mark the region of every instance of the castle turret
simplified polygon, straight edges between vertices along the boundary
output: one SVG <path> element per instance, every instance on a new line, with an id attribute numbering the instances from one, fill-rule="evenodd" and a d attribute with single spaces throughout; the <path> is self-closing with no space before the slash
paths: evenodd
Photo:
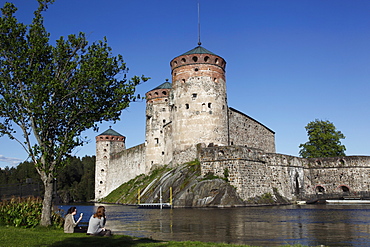
<path id="1" fill-rule="evenodd" d="M 169 103 L 169 97 L 172 86 L 171 83 L 166 80 L 166 82 L 155 88 L 146 93 L 146 153 L 145 157 L 146 163 L 146 170 L 148 171 L 154 166 L 159 164 L 160 165 L 167 163 L 168 159 L 169 152 L 171 152 L 166 146 L 166 135 L 171 135 L 165 129 L 170 120 Z"/>
<path id="2" fill-rule="evenodd" d="M 172 71 L 172 90 L 171 101 L 173 149 L 174 155 L 174 161 L 178 163 L 189 160 L 190 157 L 184 157 L 193 152 L 195 157 L 195 145 L 202 142 L 206 145 L 228 145 L 227 103 L 225 71 L 226 62 L 223 58 L 211 52 L 200 46 L 199 46 L 173 59 L 170 63 Z"/>
<path id="3" fill-rule="evenodd" d="M 111 154 L 121 151 L 125 149 L 125 137 L 117 132 L 110 128 L 101 134 L 96 137 L 96 155 L 95 178 L 95 200 L 100 199 L 108 195 L 111 191 L 111 186 L 109 178 L 109 163 L 110 165 Z"/>

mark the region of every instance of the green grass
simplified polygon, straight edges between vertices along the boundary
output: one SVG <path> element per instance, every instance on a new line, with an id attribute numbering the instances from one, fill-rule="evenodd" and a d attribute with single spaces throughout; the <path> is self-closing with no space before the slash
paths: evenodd
<path id="1" fill-rule="evenodd" d="M 77 246 L 100 247 L 109 246 L 124 246 L 141 247 L 145 246 L 152 247 L 162 246 L 165 247 L 169 246 L 174 247 L 214 247 L 230 247 L 243 246 L 247 247 L 249 245 L 237 245 L 221 243 L 211 243 L 184 241 L 186 242 L 180 242 L 168 241 L 170 242 L 152 240 L 143 238 L 137 238 L 121 235 L 115 235 L 111 237 L 104 237 L 88 236 L 82 233 L 65 234 L 62 229 L 55 229 L 38 227 L 29 229 L 12 227 L 0 226 L 0 246 L 14 247 L 33 246 L 45 246 L 62 247 Z M 299 245 L 294 245 L 298 247 Z"/>

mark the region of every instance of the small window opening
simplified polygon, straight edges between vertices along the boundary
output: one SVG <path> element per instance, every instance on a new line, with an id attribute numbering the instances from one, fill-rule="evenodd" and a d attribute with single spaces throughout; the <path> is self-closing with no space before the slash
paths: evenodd
<path id="1" fill-rule="evenodd" d="M 209 57 L 207 55 L 204 59 L 205 62 L 208 62 L 209 61 Z"/>
<path id="2" fill-rule="evenodd" d="M 316 193 L 324 193 L 325 192 L 325 188 L 321 186 L 317 186 L 315 190 L 316 190 Z"/>
<path id="3" fill-rule="evenodd" d="M 155 138 L 155 144 L 159 144 L 159 138 Z"/>
<path id="4" fill-rule="evenodd" d="M 189 104 L 185 104 L 185 108 L 188 109 L 189 109 Z"/>
<path id="5" fill-rule="evenodd" d="M 195 68 L 196 73 L 198 71 L 200 70 L 197 68 Z"/>
<path id="6" fill-rule="evenodd" d="M 192 99 L 193 99 L 197 98 L 197 94 L 195 93 L 192 94 Z"/>
<path id="7" fill-rule="evenodd" d="M 199 59 L 195 56 L 192 58 L 194 62 L 197 62 L 198 60 Z"/>
<path id="8" fill-rule="evenodd" d="M 208 108 L 211 108 L 211 105 L 213 104 L 209 103 L 208 104 Z"/>
<path id="9" fill-rule="evenodd" d="M 185 63 L 186 61 L 185 57 L 184 59 L 183 57 L 181 60 L 182 63 Z"/>
<path id="10" fill-rule="evenodd" d="M 346 186 L 340 186 L 340 187 L 343 193 L 344 192 L 345 193 L 350 191 L 348 187 Z"/>

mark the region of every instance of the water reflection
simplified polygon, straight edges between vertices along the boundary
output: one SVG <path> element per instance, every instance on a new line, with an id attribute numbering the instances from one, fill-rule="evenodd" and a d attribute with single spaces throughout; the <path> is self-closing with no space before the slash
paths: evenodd
<path id="1" fill-rule="evenodd" d="M 139 209 L 133 206 L 111 205 L 106 205 L 108 218 L 107 227 L 111 229 L 117 234 L 122 234 L 141 237 L 151 237 L 155 239 L 183 241 L 187 240 L 220 242 L 266 246 L 273 246 L 287 244 L 342 246 L 370 246 L 370 231 L 368 223 L 370 219 L 369 205 L 314 205 L 267 207 L 227 208 L 180 209 Z M 92 206 L 82 205 L 77 208 L 85 213 L 82 221 L 87 221 L 99 204 Z M 69 209 L 66 204 L 64 208 Z"/>

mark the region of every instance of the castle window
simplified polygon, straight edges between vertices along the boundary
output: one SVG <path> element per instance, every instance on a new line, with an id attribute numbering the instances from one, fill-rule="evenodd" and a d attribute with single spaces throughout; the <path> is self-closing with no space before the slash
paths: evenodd
<path id="1" fill-rule="evenodd" d="M 166 123 L 166 121 L 167 120 L 163 119 L 163 123 Z"/>
<path id="2" fill-rule="evenodd" d="M 100 181 L 100 184 L 103 184 L 103 181 Z"/>
<path id="3" fill-rule="evenodd" d="M 177 65 L 177 61 L 174 61 L 173 64 L 174 65 L 176 66 Z"/>
<path id="4" fill-rule="evenodd" d="M 197 94 L 195 93 L 192 94 L 192 99 L 195 100 L 193 99 L 197 98 Z"/>
<path id="5" fill-rule="evenodd" d="M 104 169 L 101 169 L 101 172 L 104 172 Z"/>
<path id="6" fill-rule="evenodd" d="M 194 62 L 197 62 L 198 61 L 198 57 L 194 56 L 192 57 L 194 58 L 192 58 Z"/>
<path id="7" fill-rule="evenodd" d="M 184 59 L 183 57 L 181 60 L 182 63 L 185 63 L 186 61 L 185 57 Z"/>
<path id="8" fill-rule="evenodd" d="M 208 108 L 211 108 L 211 103 L 208 103 Z"/>
<path id="9" fill-rule="evenodd" d="M 168 93 L 165 91 L 163 91 L 162 94 L 165 95 Z"/>
<path id="10" fill-rule="evenodd" d="M 102 151 L 106 152 L 108 150 L 105 149 Z"/>
<path id="11" fill-rule="evenodd" d="M 159 138 L 155 138 L 155 143 L 158 144 L 159 144 Z"/>
<path id="12" fill-rule="evenodd" d="M 198 71 L 200 70 L 197 68 L 195 68 L 196 73 Z"/>
<path id="13" fill-rule="evenodd" d="M 340 159 L 339 162 L 341 166 L 344 166 L 345 165 L 345 161 L 342 159 Z"/>
<path id="14" fill-rule="evenodd" d="M 189 109 L 189 104 L 185 104 L 185 108 L 188 109 Z"/>
<path id="15" fill-rule="evenodd" d="M 158 92 L 155 92 L 155 95 L 158 96 Z"/>
<path id="16" fill-rule="evenodd" d="M 182 79 L 182 83 L 185 83 L 185 79 Z"/>
<path id="17" fill-rule="evenodd" d="M 165 112 L 166 110 L 166 108 L 162 108 L 162 112 Z"/>
<path id="18" fill-rule="evenodd" d="M 219 64 L 219 59 L 217 57 L 215 60 L 216 65 L 217 64 Z"/>
<path id="19" fill-rule="evenodd" d="M 165 154 L 162 150 L 162 155 L 164 155 Z"/>
<path id="20" fill-rule="evenodd" d="M 205 62 L 208 62 L 209 61 L 209 57 L 207 55 L 204 59 Z"/>
<path id="21" fill-rule="evenodd" d="M 214 78 L 214 82 L 218 82 L 217 78 Z"/>

